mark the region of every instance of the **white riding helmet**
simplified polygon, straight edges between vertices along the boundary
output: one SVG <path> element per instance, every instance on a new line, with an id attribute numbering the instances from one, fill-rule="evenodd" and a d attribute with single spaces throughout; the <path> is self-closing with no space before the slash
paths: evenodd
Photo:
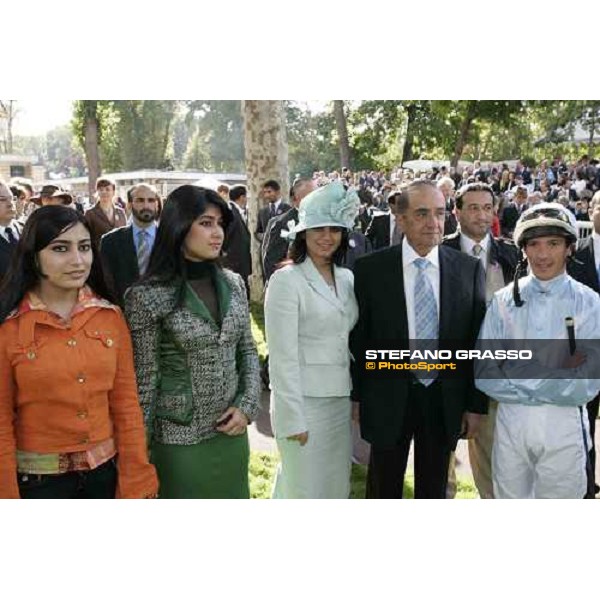
<path id="1" fill-rule="evenodd" d="M 558 235 L 567 239 L 568 243 L 575 243 L 577 240 L 577 230 L 575 217 L 570 211 L 560 204 L 544 202 L 536 205 L 530 208 L 523 213 L 519 219 L 514 230 L 513 239 L 516 245 L 521 249 L 527 241 L 535 238 L 554 235 Z"/>

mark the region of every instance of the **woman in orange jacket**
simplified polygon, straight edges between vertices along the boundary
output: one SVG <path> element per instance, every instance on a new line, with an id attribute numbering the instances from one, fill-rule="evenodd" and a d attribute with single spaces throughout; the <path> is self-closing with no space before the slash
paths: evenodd
<path id="1" fill-rule="evenodd" d="M 158 485 L 155 469 L 148 461 L 142 415 L 138 400 L 130 334 L 120 310 L 110 302 L 112 295 L 105 284 L 99 259 L 91 242 L 89 229 L 84 218 L 70 207 L 48 206 L 39 209 L 29 217 L 21 236 L 11 266 L 0 287 L 0 460 L 0 498 L 146 498 L 156 496 Z"/>

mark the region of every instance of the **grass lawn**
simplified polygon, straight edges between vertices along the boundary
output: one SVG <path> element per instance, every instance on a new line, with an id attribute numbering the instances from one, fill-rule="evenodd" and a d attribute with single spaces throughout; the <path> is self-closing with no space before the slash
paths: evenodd
<path id="1" fill-rule="evenodd" d="M 261 452 L 251 452 L 250 463 L 250 491 L 252 499 L 265 499 L 270 497 L 274 477 L 278 462 L 278 458 L 276 454 Z M 361 499 L 365 498 L 366 474 L 366 467 L 361 465 L 352 465 L 351 488 L 351 499 Z M 477 491 L 472 480 L 458 478 L 457 499 L 473 499 L 478 497 Z M 404 498 L 413 498 L 414 494 L 412 473 L 408 473 L 405 483 Z"/>
<path id="2" fill-rule="evenodd" d="M 256 344 L 259 356 L 262 364 L 268 353 L 266 342 L 264 319 L 264 313 L 263 304 L 252 302 L 250 306 L 251 318 L 251 328 L 254 340 Z"/>

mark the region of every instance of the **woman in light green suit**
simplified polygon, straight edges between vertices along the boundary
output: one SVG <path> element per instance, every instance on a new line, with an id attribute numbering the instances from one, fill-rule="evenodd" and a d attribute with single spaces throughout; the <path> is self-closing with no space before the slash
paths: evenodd
<path id="1" fill-rule="evenodd" d="M 359 199 L 353 190 L 346 191 L 341 183 L 333 183 L 316 190 L 305 197 L 299 206 L 299 223 L 289 223 L 288 238 L 292 239 L 288 264 L 276 272 L 270 280 L 265 301 L 266 332 L 270 358 L 271 418 L 281 458 L 273 493 L 273 498 L 348 498 L 350 489 L 351 447 L 350 356 L 347 338 L 359 315 L 353 289 L 353 274 L 348 270 L 337 266 L 342 260 L 348 245 L 348 234 L 358 213 Z"/>

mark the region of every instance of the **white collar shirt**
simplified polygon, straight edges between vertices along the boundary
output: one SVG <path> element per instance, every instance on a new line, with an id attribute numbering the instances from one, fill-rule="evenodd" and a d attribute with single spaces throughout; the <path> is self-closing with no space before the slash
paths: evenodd
<path id="1" fill-rule="evenodd" d="M 409 334 L 409 339 L 416 339 L 415 314 L 414 292 L 418 269 L 414 263 L 417 258 L 421 258 L 409 244 L 405 236 L 402 242 L 402 267 Z M 425 273 L 431 283 L 436 302 L 439 323 L 440 307 L 440 278 L 439 255 L 439 247 L 435 246 L 425 258 L 429 261 Z"/>
<path id="2" fill-rule="evenodd" d="M 482 250 L 478 257 L 480 260 L 484 269 L 487 269 L 488 259 L 489 259 L 490 241 L 490 233 L 486 234 L 482 241 L 477 242 L 466 235 L 461 231 L 460 238 L 460 243 L 461 251 L 464 253 L 474 257 L 473 248 L 477 243 L 481 246 Z"/>

